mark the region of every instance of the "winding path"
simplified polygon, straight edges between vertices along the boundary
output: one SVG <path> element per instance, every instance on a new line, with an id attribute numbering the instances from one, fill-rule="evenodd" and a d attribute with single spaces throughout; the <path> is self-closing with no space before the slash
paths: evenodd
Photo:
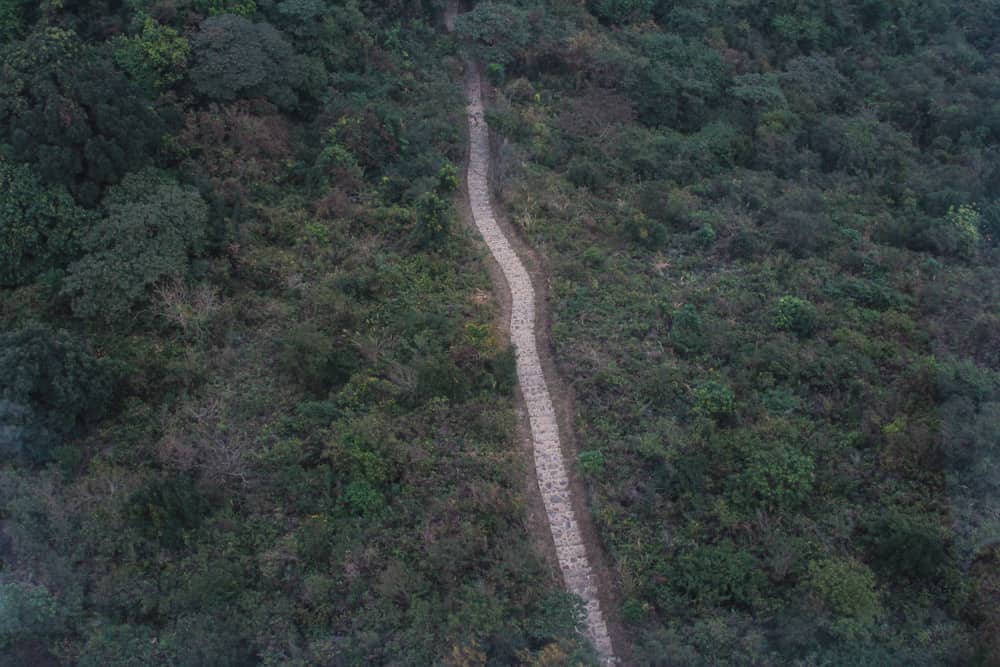
<path id="1" fill-rule="evenodd" d="M 529 417 L 536 473 L 556 552 L 567 590 L 579 596 L 586 604 L 586 631 L 604 665 L 616 664 L 611 640 L 598 596 L 598 588 L 572 504 L 571 490 L 562 453 L 558 424 L 539 355 L 536 340 L 535 291 L 529 274 L 495 218 L 489 191 L 488 172 L 490 160 L 489 134 L 484 115 L 480 77 L 475 63 L 467 61 L 465 86 L 469 125 L 470 147 L 466 185 L 474 222 L 505 277 L 511 296 L 511 341 L 515 349 L 517 374 Z M 445 23 L 450 31 L 453 27 L 456 4 L 451 2 Z"/>

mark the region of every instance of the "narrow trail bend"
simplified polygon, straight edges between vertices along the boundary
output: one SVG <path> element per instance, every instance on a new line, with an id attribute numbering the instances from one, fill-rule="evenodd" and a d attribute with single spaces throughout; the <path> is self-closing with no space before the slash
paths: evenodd
<path id="1" fill-rule="evenodd" d="M 473 220 L 505 278 L 511 299 L 510 324 L 511 342 L 515 349 L 518 381 L 528 414 L 536 474 L 558 562 L 567 590 L 583 599 L 587 634 L 605 665 L 617 664 L 605 616 L 602 612 L 597 579 L 594 574 L 573 506 L 573 492 L 564 461 L 557 418 L 538 351 L 537 337 L 547 335 L 547 331 L 536 329 L 536 293 L 529 273 L 496 220 L 490 195 L 489 178 L 490 151 L 489 132 L 485 121 L 480 76 L 475 63 L 467 60 L 465 88 L 469 128 L 470 146 L 466 183 Z M 445 20 L 448 31 L 453 30 L 457 2 L 450 2 Z"/>

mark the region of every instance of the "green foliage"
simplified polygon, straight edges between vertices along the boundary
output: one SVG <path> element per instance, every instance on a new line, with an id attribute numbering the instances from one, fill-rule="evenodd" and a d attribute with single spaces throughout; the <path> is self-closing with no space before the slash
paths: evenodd
<path id="1" fill-rule="evenodd" d="M 738 504 L 752 510 L 761 507 L 771 510 L 788 511 L 797 509 L 809 498 L 813 490 L 815 475 L 815 463 L 811 456 L 788 444 L 778 443 L 772 446 L 756 448 L 751 452 L 742 472 L 737 475 L 734 481 L 734 500 Z"/>
<path id="2" fill-rule="evenodd" d="M 77 206 L 65 189 L 58 186 L 45 186 L 37 180 L 28 167 L 0 161 L 0 189 L 5 193 L 0 203 L 0 287 L 14 287 L 30 283 L 48 270 L 61 268 L 78 253 L 81 237 L 93 219 L 91 214 Z"/>
<path id="3" fill-rule="evenodd" d="M 215 16 L 229 14 L 244 17 L 251 17 L 257 12 L 256 0 L 194 0 L 193 5 L 200 13 Z"/>
<path id="4" fill-rule="evenodd" d="M 981 239 L 980 227 L 981 223 L 981 214 L 976 207 L 969 205 L 962 205 L 957 207 L 949 207 L 946 218 L 955 239 L 954 244 L 955 252 L 962 257 L 969 257 L 974 254 Z"/>
<path id="5" fill-rule="evenodd" d="M 145 303 L 153 286 L 167 279 L 183 279 L 188 275 L 191 258 L 203 250 L 208 215 L 207 206 L 195 189 L 182 186 L 157 172 L 148 170 L 129 176 L 110 190 L 104 202 L 108 215 L 92 227 L 81 242 L 86 255 L 71 265 L 62 292 L 71 297 L 74 312 L 78 317 L 114 322 L 127 317 L 132 309 Z"/>
<path id="6" fill-rule="evenodd" d="M 148 162 L 158 149 L 164 127 L 158 115 L 102 49 L 84 45 L 74 33 L 56 28 L 35 31 L 22 42 L 13 42 L 0 49 L 5 66 L 0 73 L 0 139 L 10 144 L 15 160 L 31 163 L 43 180 L 68 186 L 77 198 L 87 204 L 96 203 L 104 187 L 118 181 L 126 173 Z"/>
<path id="7" fill-rule="evenodd" d="M 914 581 L 932 581 L 949 561 L 949 547 L 945 530 L 928 518 L 914 517 L 891 511 L 870 526 L 871 551 L 877 567 L 897 577 L 907 578 Z"/>
<path id="8" fill-rule="evenodd" d="M 17 642 L 35 639 L 45 639 L 66 632 L 67 613 L 55 596 L 43 586 L 17 582 L 0 583 L 0 651 Z"/>
<path id="9" fill-rule="evenodd" d="M 28 16 L 32 9 L 33 0 L 0 0 L 0 44 L 20 38 L 25 30 L 29 21 Z"/>
<path id="10" fill-rule="evenodd" d="M 707 545 L 681 551 L 672 559 L 670 567 L 670 585 L 683 599 L 701 607 L 732 606 L 750 606 L 758 598 L 765 583 L 765 578 L 756 566 L 754 556 L 730 542 L 723 542 L 716 545 Z"/>
<path id="11" fill-rule="evenodd" d="M 585 606 L 580 598 L 572 594 L 560 591 L 550 593 L 540 600 L 537 610 L 529 617 L 527 631 L 529 636 L 536 640 L 551 640 L 566 636 L 581 629 L 585 618 Z"/>
<path id="12" fill-rule="evenodd" d="M 462 14 L 457 18 L 455 26 L 458 34 L 472 41 L 482 61 L 502 66 L 508 65 L 518 59 L 531 43 L 534 36 L 525 10 L 504 2 L 488 1 L 476 3 L 472 11 Z"/>
<path id="13" fill-rule="evenodd" d="M 680 354 L 691 355 L 700 352 L 705 346 L 705 333 L 701 315 L 693 304 L 685 304 L 673 315 L 670 332 L 670 342 Z"/>
<path id="14" fill-rule="evenodd" d="M 65 331 L 52 332 L 45 327 L 34 325 L 0 335 L 0 452 L 5 459 L 24 459 L 33 463 L 46 462 L 53 456 L 54 450 L 67 440 L 80 435 L 86 426 L 102 416 L 107 410 L 112 391 L 112 374 L 108 363 L 94 358 L 80 341 Z"/>
<path id="15" fill-rule="evenodd" d="M 371 518 L 380 514 L 384 508 L 386 503 L 384 496 L 367 480 L 356 480 L 351 482 L 345 487 L 344 494 L 345 501 L 351 510 L 367 518 Z"/>
<path id="16" fill-rule="evenodd" d="M 415 207 L 416 221 L 412 233 L 412 240 L 420 248 L 437 247 L 449 240 L 451 233 L 451 205 L 435 193 L 428 192 L 423 194 L 417 199 Z"/>
<path id="17" fill-rule="evenodd" d="M 639 212 L 626 216 L 625 229 L 627 234 L 631 240 L 648 248 L 659 248 L 664 246 L 668 237 L 667 227 L 659 222 L 651 220 Z M 571 174 L 571 180 L 575 180 Z"/>
<path id="18" fill-rule="evenodd" d="M 620 24 L 641 21 L 648 19 L 652 10 L 656 4 L 656 0 L 590 0 L 588 3 L 592 12 L 603 21 L 614 24 Z"/>
<path id="19" fill-rule="evenodd" d="M 849 640 L 861 638 L 868 633 L 875 622 L 882 614 L 881 600 L 876 588 L 875 578 L 869 567 L 853 559 L 832 558 L 824 560 L 810 562 L 808 569 L 808 586 L 817 599 L 834 615 L 833 630 L 842 637 Z"/>
<path id="20" fill-rule="evenodd" d="M 489 81 L 495 86 L 500 86 L 504 83 L 506 76 L 506 69 L 504 65 L 500 63 L 489 63 L 486 68 L 486 74 Z"/>
<path id="21" fill-rule="evenodd" d="M 712 380 L 702 384 L 695 389 L 693 411 L 697 415 L 720 420 L 732 416 L 734 410 L 735 398 L 732 388 L 720 382 Z"/>
<path id="22" fill-rule="evenodd" d="M 159 91 L 167 89 L 185 77 L 191 50 L 189 42 L 171 27 L 162 25 L 151 17 L 144 17 L 140 34 L 131 37 L 119 36 L 114 42 L 114 57 L 119 66 L 128 73 L 131 79 L 148 89 Z"/>
<path id="23" fill-rule="evenodd" d="M 604 471 L 605 465 L 605 458 L 603 453 L 599 450 L 586 450 L 579 453 L 578 458 L 580 471 L 584 477 L 595 478 L 600 477 Z"/>
<path id="24" fill-rule="evenodd" d="M 194 59 L 190 75 L 196 91 L 211 100 L 229 101 L 241 98 L 263 96 L 282 109 L 292 109 L 299 106 L 301 93 L 311 94 L 322 86 L 325 75 L 309 60 L 295 53 L 294 49 L 278 30 L 266 23 L 254 23 L 240 16 L 226 14 L 205 19 L 191 41 Z"/>
<path id="25" fill-rule="evenodd" d="M 806 300 L 797 297 L 785 295 L 779 298 L 772 317 L 773 326 L 777 329 L 791 331 L 801 337 L 808 337 L 814 333 L 817 322 L 817 315 L 815 307 Z"/>
<path id="26" fill-rule="evenodd" d="M 167 547 L 176 548 L 183 544 L 186 533 L 197 528 L 205 518 L 210 508 L 208 500 L 195 486 L 191 480 L 182 476 L 176 476 L 163 479 L 152 479 L 130 496 L 126 504 L 125 514 L 132 527 L 144 537 Z"/>

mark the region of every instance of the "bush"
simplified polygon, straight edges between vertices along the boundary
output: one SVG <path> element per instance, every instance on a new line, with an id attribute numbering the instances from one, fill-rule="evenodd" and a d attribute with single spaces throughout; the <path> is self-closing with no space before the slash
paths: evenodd
<path id="1" fill-rule="evenodd" d="M 672 588 L 686 598 L 701 606 L 708 607 L 737 605 L 750 606 L 758 597 L 766 581 L 752 554 L 727 541 L 717 545 L 701 546 L 680 553 L 672 560 L 670 581 Z"/>
<path id="2" fill-rule="evenodd" d="M 600 476 L 604 472 L 605 464 L 605 458 L 603 453 L 599 450 L 587 450 L 579 453 L 578 457 L 580 470 L 584 477 L 593 478 Z"/>
<path id="3" fill-rule="evenodd" d="M 707 381 L 695 390 L 695 402 L 693 408 L 694 413 L 700 416 L 712 418 L 717 420 L 726 418 L 732 415 L 734 410 L 734 393 L 728 385 L 715 381 Z"/>
<path id="4" fill-rule="evenodd" d="M 800 337 L 807 337 L 813 334 L 816 328 L 817 316 L 815 307 L 807 301 L 793 296 L 784 296 L 779 299 L 775 308 L 772 321 L 775 328 L 794 332 Z"/>
<path id="5" fill-rule="evenodd" d="M 785 510 L 794 509 L 799 506 L 809 497 L 813 487 L 815 465 L 812 457 L 787 444 L 781 443 L 769 448 L 754 447 L 743 470 L 735 479 L 734 496 L 737 503 L 748 508 L 764 507 L 773 510 Z"/>
<path id="6" fill-rule="evenodd" d="M 683 355 L 690 356 L 703 350 L 705 345 L 704 330 L 701 317 L 696 307 L 691 304 L 685 304 L 674 316 L 671 323 L 670 342 L 677 351 Z"/>
<path id="7" fill-rule="evenodd" d="M 831 558 L 824 560 L 811 562 L 808 567 L 808 586 L 817 600 L 834 615 L 833 629 L 835 633 L 848 640 L 860 638 L 864 636 L 882 613 L 880 598 L 878 594 L 874 575 L 866 565 L 853 559 Z"/>
<path id="8" fill-rule="evenodd" d="M 487 79 L 495 86 L 501 86 L 504 82 L 506 75 L 505 67 L 503 64 L 494 62 L 488 64 L 486 68 Z"/>
<path id="9" fill-rule="evenodd" d="M 899 578 L 927 581 L 939 574 L 949 559 L 948 541 L 944 530 L 934 522 L 890 512 L 870 527 L 870 547 L 875 565 L 880 570 Z"/>

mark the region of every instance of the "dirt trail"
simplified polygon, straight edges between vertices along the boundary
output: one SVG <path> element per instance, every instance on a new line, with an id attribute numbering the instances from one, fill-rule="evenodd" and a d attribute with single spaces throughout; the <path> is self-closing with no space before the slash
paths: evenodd
<path id="1" fill-rule="evenodd" d="M 548 335 L 544 326 L 536 326 L 536 292 L 531 277 L 496 218 L 491 200 L 489 179 L 490 149 L 489 132 L 485 121 L 480 76 L 475 63 L 467 62 L 465 88 L 467 102 L 470 144 L 466 181 L 472 218 L 504 277 L 510 298 L 510 335 L 516 354 L 517 373 L 521 392 L 527 410 L 536 476 L 555 549 L 555 554 L 567 589 L 584 600 L 586 607 L 586 632 L 605 665 L 618 664 L 601 604 L 600 578 L 596 577 L 575 508 L 586 507 L 581 498 L 573 496 L 580 491 L 571 484 L 563 456 L 559 425 L 539 353 L 538 338 Z M 444 20 L 449 31 L 453 29 L 458 3 L 451 2 Z"/>

